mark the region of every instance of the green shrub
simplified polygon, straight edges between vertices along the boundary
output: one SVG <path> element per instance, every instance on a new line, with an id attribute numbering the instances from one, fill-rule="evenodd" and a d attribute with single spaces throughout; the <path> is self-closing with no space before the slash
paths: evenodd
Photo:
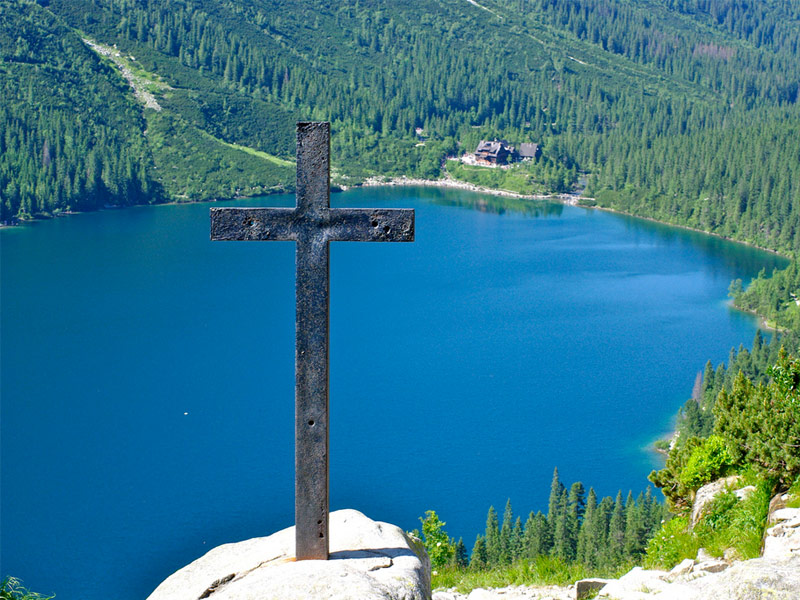
<path id="1" fill-rule="evenodd" d="M 56 596 L 44 596 L 40 594 L 31 592 L 22 587 L 21 583 L 18 579 L 11 577 L 6 577 L 0 584 L 0 600 L 50 600 Z"/>
<path id="2" fill-rule="evenodd" d="M 790 487 L 787 493 L 788 493 L 790 497 L 787 506 L 793 508 L 800 508 L 800 477 L 799 475 Z"/>
<path id="3" fill-rule="evenodd" d="M 698 446 L 693 449 L 679 477 L 680 482 L 689 489 L 695 490 L 704 484 L 714 480 L 725 474 L 734 463 L 727 449 L 725 442 L 721 437 L 713 435 L 706 439 Z"/>
<path id="4" fill-rule="evenodd" d="M 691 489 L 683 481 L 681 475 L 695 450 L 703 445 L 703 440 L 697 437 L 691 437 L 679 443 L 670 451 L 663 469 L 651 472 L 648 479 L 661 489 L 666 499 L 669 510 L 675 514 L 689 510 L 691 506 Z"/>
<path id="5" fill-rule="evenodd" d="M 738 464 L 751 465 L 766 479 L 776 479 L 786 487 L 800 476 L 800 420 L 800 361 L 789 356 L 781 349 L 779 360 L 767 371 L 773 380 L 767 385 L 755 385 L 740 372 L 735 378 L 730 392 L 723 388 L 718 397 L 713 409 L 716 418 L 715 433 L 723 438 L 730 454 Z"/>
<path id="6" fill-rule="evenodd" d="M 762 481 L 756 486 L 756 490 L 740 502 L 734 493 L 728 492 L 715 499 L 708 515 L 702 519 L 695 528 L 695 532 L 701 543 L 712 555 L 720 556 L 728 549 L 734 549 L 739 558 L 743 559 L 759 557 L 772 489 L 772 482 Z"/>
<path id="7" fill-rule="evenodd" d="M 705 531 L 712 532 L 723 529 L 729 526 L 732 518 L 732 510 L 738 504 L 739 499 L 733 491 L 726 490 L 715 497 L 708 508 L 707 512 L 698 524 L 695 531 L 697 533 Z"/>
<path id="8" fill-rule="evenodd" d="M 685 558 L 694 558 L 699 548 L 705 548 L 711 555 L 722 556 L 726 550 L 733 549 L 740 559 L 753 558 L 759 556 L 773 484 L 770 480 L 760 480 L 755 489 L 746 499 L 740 501 L 735 493 L 728 491 L 717 496 L 711 504 L 709 511 L 690 532 L 688 528 L 688 519 L 684 517 L 677 517 L 666 523 L 648 545 L 644 563 L 647 567 L 669 569 Z"/>
<path id="9" fill-rule="evenodd" d="M 453 557 L 455 552 L 455 545 L 453 541 L 443 529 L 445 522 L 441 521 L 435 511 L 429 510 L 425 514 L 425 518 L 420 518 L 422 525 L 422 540 L 431 562 L 432 569 L 440 569 L 449 563 Z"/>
<path id="10" fill-rule="evenodd" d="M 688 517 L 675 517 L 663 524 L 661 530 L 652 538 L 648 544 L 645 557 L 643 562 L 646 567 L 653 568 L 670 569 L 685 558 L 694 558 L 701 545 L 698 539 L 688 529 Z"/>

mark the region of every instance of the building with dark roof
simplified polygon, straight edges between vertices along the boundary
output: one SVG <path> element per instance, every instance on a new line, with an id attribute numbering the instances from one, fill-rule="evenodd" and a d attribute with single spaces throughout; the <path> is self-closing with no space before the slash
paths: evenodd
<path id="1" fill-rule="evenodd" d="M 535 159 L 539 157 L 541 153 L 541 149 L 537 143 L 522 143 L 519 151 L 519 155 L 522 160 L 527 159 Z"/>
<path id="2" fill-rule="evenodd" d="M 492 164 L 506 164 L 510 155 L 514 154 L 514 148 L 510 146 L 503 140 L 486 141 L 481 140 L 474 154 L 477 161 Z"/>

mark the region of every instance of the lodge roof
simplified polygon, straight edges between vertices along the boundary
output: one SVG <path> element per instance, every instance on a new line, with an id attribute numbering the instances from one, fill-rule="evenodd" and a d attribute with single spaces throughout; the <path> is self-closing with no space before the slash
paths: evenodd
<path id="1" fill-rule="evenodd" d="M 522 143 L 520 146 L 519 155 L 523 158 L 534 158 L 538 155 L 539 147 L 537 143 Z"/>

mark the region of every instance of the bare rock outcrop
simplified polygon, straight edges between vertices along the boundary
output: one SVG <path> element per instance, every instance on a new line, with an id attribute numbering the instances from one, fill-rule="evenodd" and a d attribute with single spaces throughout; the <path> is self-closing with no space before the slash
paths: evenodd
<path id="1" fill-rule="evenodd" d="M 781 508 L 770 515 L 769 522 L 772 526 L 767 529 L 764 542 L 764 547 L 762 555 L 764 559 L 785 560 L 794 557 L 800 558 L 800 508 Z"/>
<path id="2" fill-rule="evenodd" d="M 331 559 L 327 561 L 294 561 L 295 533 L 294 526 L 269 536 L 219 546 L 168 578 L 151 594 L 148 600 L 305 600 L 328 600 L 352 598 L 367 600 L 431 600 L 430 563 L 422 543 L 394 525 L 374 521 L 354 510 L 340 510 L 330 514 L 330 541 Z"/>
<path id="3" fill-rule="evenodd" d="M 741 479 L 738 475 L 732 476 L 720 479 L 702 486 L 697 491 L 693 500 L 690 525 L 693 528 L 707 511 L 711 503 L 716 496 L 727 489 L 734 489 Z"/>

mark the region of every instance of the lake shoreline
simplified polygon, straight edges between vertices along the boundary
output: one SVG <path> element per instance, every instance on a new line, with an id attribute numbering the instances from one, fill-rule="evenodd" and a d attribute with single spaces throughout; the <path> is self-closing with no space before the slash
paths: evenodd
<path id="1" fill-rule="evenodd" d="M 675 227 L 716 237 L 720 239 L 764 251 L 788 259 L 792 257 L 779 251 L 752 243 L 733 238 L 717 233 L 685 225 L 671 223 L 659 220 L 653 217 L 642 216 L 620 210 L 607 207 L 597 206 L 587 206 L 578 203 L 577 206 L 589 209 L 594 209 L 627 216 L 652 222 L 671 227 Z"/>
<path id="2" fill-rule="evenodd" d="M 638 215 L 617 209 L 594 205 L 583 204 L 582 201 L 595 201 L 594 198 L 577 194 L 522 194 L 517 192 L 480 186 L 451 178 L 437 179 L 429 179 L 408 177 L 374 176 L 364 180 L 362 183 L 350 186 L 338 184 L 331 184 L 331 192 L 344 192 L 355 189 L 373 187 L 433 187 L 457 189 L 499 196 L 531 200 L 546 200 L 587 209 L 599 210 L 652 222 L 671 227 L 675 227 L 716 237 L 720 239 L 760 250 L 788 259 L 788 255 L 773 249 L 694 227 L 662 221 L 653 217 Z M 293 193 L 285 190 L 276 191 L 267 194 L 245 195 L 238 195 L 231 198 L 211 198 L 185 201 L 173 200 L 151 204 L 142 204 L 123 206 L 103 207 L 108 209 L 130 208 L 136 206 L 163 206 L 228 201 L 280 194 Z M 29 219 L 19 220 L 12 224 L 0 224 L 0 230 L 19 227 L 31 222 L 42 221 L 59 216 L 77 215 L 96 211 L 76 211 L 72 210 L 48 215 L 39 215 Z M 764 320 L 764 328 L 771 329 Z"/>
<path id="3" fill-rule="evenodd" d="M 770 325 L 766 318 L 755 311 L 737 306 L 736 306 L 732 298 L 727 303 L 730 308 L 753 316 L 757 318 L 759 328 L 768 331 L 778 333 L 785 333 L 789 331 L 788 329 Z"/>
<path id="4" fill-rule="evenodd" d="M 644 220 L 668 226 L 713 236 L 723 240 L 762 250 L 788 259 L 788 255 L 773 249 L 694 227 L 662 221 L 653 217 L 643 216 L 612 208 L 594 205 L 583 204 L 582 201 L 595 201 L 595 198 L 578 194 L 523 194 L 516 192 L 485 187 L 449 178 L 443 179 L 432 179 L 412 178 L 404 176 L 398 177 L 376 176 L 367 179 L 362 184 L 351 186 L 341 186 L 343 191 L 365 187 L 421 186 L 460 189 L 500 196 L 536 200 L 548 200 L 587 209 L 599 210 Z"/>
<path id="5" fill-rule="evenodd" d="M 480 186 L 451 178 L 436 179 L 411 178 L 406 176 L 394 177 L 375 176 L 367 179 L 360 185 L 349 187 L 342 186 L 343 191 L 364 187 L 383 187 L 406 186 L 411 187 L 415 186 L 449 188 L 490 194 L 497 196 L 536 200 L 546 200 L 557 201 L 570 205 L 579 206 L 582 199 L 592 199 L 573 194 L 522 194 L 517 192 Z"/>

